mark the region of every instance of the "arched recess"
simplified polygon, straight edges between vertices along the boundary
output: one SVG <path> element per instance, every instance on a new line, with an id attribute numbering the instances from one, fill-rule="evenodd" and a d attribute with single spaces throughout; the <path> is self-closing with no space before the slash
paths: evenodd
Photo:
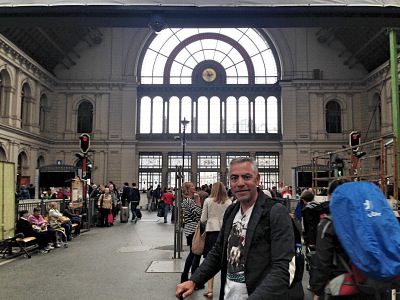
<path id="1" fill-rule="evenodd" d="M 0 72 L 0 118 L 10 116 L 11 112 L 10 113 L 11 105 L 10 107 L 11 97 L 11 78 L 9 73 L 6 69 L 2 69 Z"/>
<path id="2" fill-rule="evenodd" d="M 382 112 L 381 101 L 381 97 L 380 93 L 374 93 L 370 103 L 369 108 L 368 130 L 378 136 L 379 136 L 381 131 L 382 125 Z"/>
<path id="3" fill-rule="evenodd" d="M 21 128 L 26 128 L 29 124 L 31 120 L 30 119 L 30 114 L 32 98 L 32 90 L 30 85 L 28 82 L 24 82 L 22 86 L 21 93 L 21 103 L 20 110 Z"/>
<path id="4" fill-rule="evenodd" d="M 0 146 L 0 161 L 7 161 L 7 156 L 5 151 L 3 147 L 4 146 Z"/>
<path id="5" fill-rule="evenodd" d="M 18 156 L 17 167 L 17 183 L 19 187 L 21 184 L 21 180 L 25 178 L 27 176 L 29 168 L 29 162 L 28 157 L 25 151 L 21 151 Z"/>
<path id="6" fill-rule="evenodd" d="M 47 125 L 48 119 L 48 114 L 49 110 L 48 103 L 48 98 L 46 94 L 42 94 L 40 100 L 39 120 L 39 124 L 40 132 L 45 132 L 47 128 L 46 123 Z"/>
<path id="7" fill-rule="evenodd" d="M 342 112 L 343 110 L 339 102 L 335 99 L 328 101 L 325 105 L 325 128 L 327 133 L 342 133 L 343 129 L 342 120 L 343 119 Z"/>
<path id="8" fill-rule="evenodd" d="M 41 155 L 37 158 L 36 167 L 38 169 L 43 166 L 45 166 L 45 160 L 43 156 L 44 155 Z"/>
<path id="9" fill-rule="evenodd" d="M 77 133 L 91 133 L 93 130 L 94 110 L 94 106 L 90 101 L 85 99 L 86 100 L 81 100 L 77 108 Z"/>

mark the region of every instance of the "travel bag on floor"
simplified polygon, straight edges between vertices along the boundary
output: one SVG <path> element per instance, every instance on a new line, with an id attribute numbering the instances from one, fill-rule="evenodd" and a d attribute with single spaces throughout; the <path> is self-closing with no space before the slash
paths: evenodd
<path id="1" fill-rule="evenodd" d="M 120 217 L 120 222 L 123 223 L 124 223 L 128 222 L 129 216 L 129 211 L 128 207 L 124 206 L 121 208 Z"/>

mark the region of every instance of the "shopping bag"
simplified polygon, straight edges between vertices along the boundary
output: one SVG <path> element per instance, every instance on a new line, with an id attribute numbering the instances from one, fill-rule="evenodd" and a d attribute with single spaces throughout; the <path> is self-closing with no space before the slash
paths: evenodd
<path id="1" fill-rule="evenodd" d="M 108 214 L 108 224 L 113 224 L 114 220 L 113 215 L 111 212 Z"/>

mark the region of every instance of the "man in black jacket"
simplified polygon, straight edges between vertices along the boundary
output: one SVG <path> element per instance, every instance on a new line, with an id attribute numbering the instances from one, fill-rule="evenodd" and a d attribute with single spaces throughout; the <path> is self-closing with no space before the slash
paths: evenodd
<path id="1" fill-rule="evenodd" d="M 238 201 L 227 208 L 224 216 L 223 223 L 217 242 L 204 261 L 188 281 L 177 285 L 176 296 L 186 298 L 193 292 L 195 288 L 202 285 L 221 270 L 221 280 L 220 299 L 288 299 L 289 275 L 289 266 L 294 260 L 294 240 L 292 224 L 286 208 L 265 195 L 258 187 L 260 179 L 255 160 L 248 158 L 236 158 L 230 162 L 230 187 Z"/>

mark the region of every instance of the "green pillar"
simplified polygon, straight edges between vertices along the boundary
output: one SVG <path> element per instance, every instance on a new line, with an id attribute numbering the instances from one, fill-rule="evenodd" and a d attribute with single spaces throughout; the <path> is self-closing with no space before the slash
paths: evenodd
<path id="1" fill-rule="evenodd" d="M 391 70 L 392 90 L 392 100 L 393 122 L 393 132 L 395 137 L 397 141 L 397 152 L 400 148 L 399 142 L 400 144 L 399 133 L 400 128 L 399 125 L 399 96 L 398 64 L 397 60 L 398 52 L 399 45 L 397 44 L 396 29 L 390 29 L 390 35 L 389 33 L 390 43 L 390 66 Z M 397 168 L 397 172 L 400 170 L 400 166 L 399 151 L 397 154 L 398 159 Z M 400 187 L 399 182 L 400 175 L 397 173 L 398 183 L 397 181 L 397 186 Z"/>

